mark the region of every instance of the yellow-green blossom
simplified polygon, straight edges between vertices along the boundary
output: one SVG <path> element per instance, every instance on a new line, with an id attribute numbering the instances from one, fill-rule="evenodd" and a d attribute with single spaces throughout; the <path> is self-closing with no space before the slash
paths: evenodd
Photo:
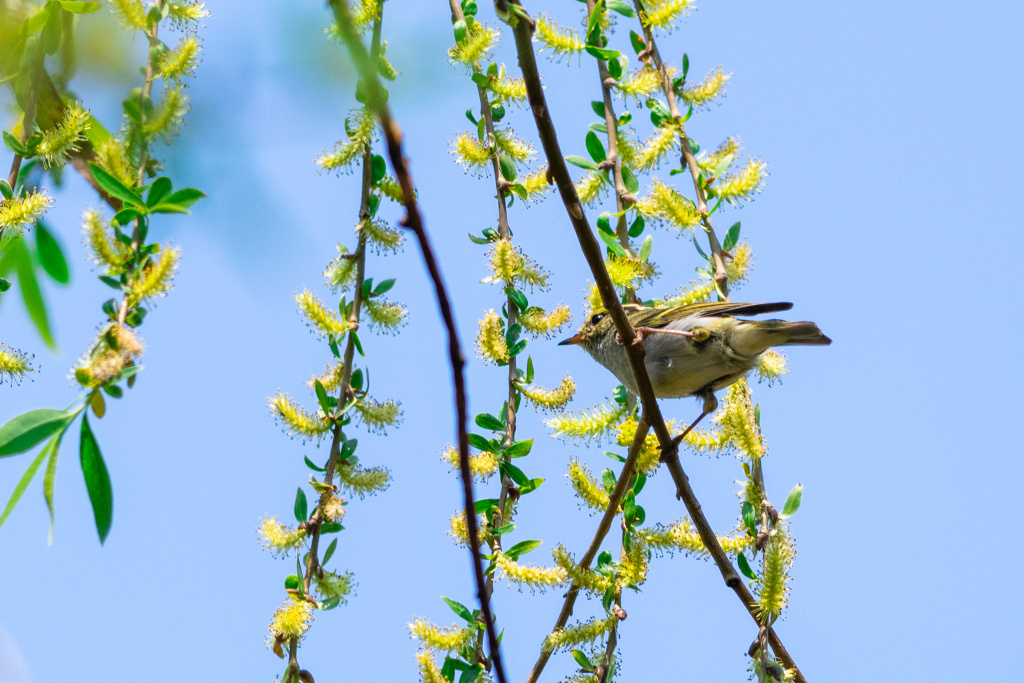
<path id="1" fill-rule="evenodd" d="M 469 645 L 477 632 L 477 628 L 462 628 L 455 624 L 448 628 L 444 629 L 422 618 L 416 618 L 413 623 L 407 625 L 412 636 L 429 648 L 440 651 L 450 652 L 459 650 Z"/>
<path id="2" fill-rule="evenodd" d="M 546 425 L 554 430 L 554 436 L 565 439 L 588 442 L 592 439 L 598 439 L 618 425 L 626 414 L 626 407 L 618 404 L 613 407 L 604 404 L 600 404 L 591 408 L 580 411 L 575 414 L 565 413 L 553 417 L 545 421 Z"/>
<path id="3" fill-rule="evenodd" d="M 45 168 L 59 168 L 64 166 L 66 158 L 80 150 L 79 144 L 86 139 L 85 133 L 90 127 L 90 121 L 91 117 L 88 111 L 82 109 L 77 102 L 71 101 L 65 108 L 62 120 L 56 126 L 43 132 L 42 138 L 37 147 L 37 151 L 43 162 Z"/>
<path id="4" fill-rule="evenodd" d="M 111 323 L 102 327 L 97 337 L 88 350 L 73 369 L 74 378 L 84 387 L 95 388 L 106 384 L 117 377 L 120 373 L 133 365 L 143 355 L 144 345 L 134 331 L 117 323 Z"/>
<path id="5" fill-rule="evenodd" d="M 102 168 L 122 182 L 126 186 L 130 188 L 134 187 L 137 180 L 136 173 L 128 156 L 127 151 L 122 141 L 113 136 L 111 136 L 95 147 L 96 157 L 96 163 Z"/>
<path id="6" fill-rule="evenodd" d="M 687 15 L 694 5 L 694 0 L 646 0 L 641 16 L 643 23 L 655 30 L 671 31 L 675 28 L 674 21 L 681 16 Z"/>
<path id="7" fill-rule="evenodd" d="M 526 197 L 523 201 L 536 201 L 545 195 L 551 187 L 548 182 L 547 177 L 547 165 L 542 165 L 535 171 L 526 175 L 522 175 L 517 179 L 517 183 L 521 184 L 525 189 Z"/>
<path id="8" fill-rule="evenodd" d="M 760 429 L 756 423 L 754 407 L 751 401 L 749 387 L 744 379 L 731 386 L 721 408 L 714 418 L 722 432 L 736 448 L 751 458 L 758 459 L 764 456 L 766 449 Z"/>
<path id="9" fill-rule="evenodd" d="M 379 402 L 365 396 L 356 404 L 355 409 L 361 417 L 363 422 L 370 431 L 376 433 L 386 433 L 386 428 L 400 423 L 402 414 L 399 403 L 391 400 Z"/>
<path id="10" fill-rule="evenodd" d="M 488 56 L 490 52 L 498 45 L 499 31 L 474 21 L 462 40 L 448 50 L 449 59 L 455 63 L 460 63 L 472 67 L 479 67 L 480 62 Z"/>
<path id="11" fill-rule="evenodd" d="M 679 150 L 680 136 L 678 127 L 670 122 L 656 128 L 651 136 L 645 141 L 643 146 L 638 153 L 636 164 L 640 170 L 650 170 L 659 166 L 666 156 Z"/>
<path id="12" fill-rule="evenodd" d="M 143 269 L 138 279 L 131 283 L 128 293 L 128 301 L 130 306 L 134 306 L 145 300 L 164 296 L 172 287 L 172 281 L 177 273 L 177 269 L 181 256 L 181 249 L 174 247 L 166 247 L 161 250 L 155 260 L 151 260 Z"/>
<path id="13" fill-rule="evenodd" d="M 383 332 L 396 333 L 398 328 L 405 324 L 408 310 L 401 304 L 371 297 L 364 302 L 364 307 L 371 327 Z"/>
<path id="14" fill-rule="evenodd" d="M 773 617 L 778 618 L 788 602 L 788 587 L 789 573 L 795 553 L 795 549 L 784 525 L 774 528 L 772 534 L 764 550 L 761 580 L 756 586 L 758 601 L 757 608 L 763 624 Z"/>
<path id="15" fill-rule="evenodd" d="M 302 292 L 295 295 L 294 299 L 298 304 L 300 310 L 306 319 L 309 327 L 320 336 L 327 337 L 339 337 L 345 334 L 349 328 L 348 321 L 339 317 L 334 311 L 327 309 L 316 295 L 304 288 Z"/>
<path id="16" fill-rule="evenodd" d="M 351 594 L 355 586 L 354 581 L 354 574 L 347 572 L 340 574 L 325 570 L 322 576 L 316 573 L 314 575 L 317 592 L 320 599 L 325 599 L 337 597 L 340 598 L 342 603 L 347 602 L 346 597 Z"/>
<path id="17" fill-rule="evenodd" d="M 352 255 L 348 253 L 342 245 L 338 245 L 338 249 L 342 253 L 329 262 L 323 273 L 325 280 L 327 286 L 335 292 L 348 286 L 355 279 L 357 267 L 357 260 Z"/>
<path id="18" fill-rule="evenodd" d="M 531 144 L 515 136 L 510 128 L 495 129 L 494 133 L 495 143 L 498 149 L 513 160 L 519 163 L 527 163 L 535 154 L 535 150 Z"/>
<path id="19" fill-rule="evenodd" d="M 635 588 L 645 583 L 649 566 L 649 557 L 650 553 L 642 537 L 633 539 L 628 551 L 621 556 L 616 576 L 618 583 L 624 587 Z"/>
<path id="20" fill-rule="evenodd" d="M 397 180 L 390 176 L 384 176 L 374 187 L 379 191 L 381 195 L 396 203 L 402 204 L 404 199 L 401 187 Z"/>
<path id="21" fill-rule="evenodd" d="M 177 81 L 185 77 L 192 77 L 199 63 L 199 56 L 201 48 L 198 38 L 194 35 L 185 35 L 175 48 L 163 53 L 160 57 L 158 65 L 158 71 L 161 78 Z"/>
<path id="22" fill-rule="evenodd" d="M 257 529 L 263 547 L 277 554 L 286 554 L 290 551 L 302 545 L 306 536 L 306 530 L 299 528 L 289 527 L 279 522 L 276 516 L 268 516 L 264 517 Z"/>
<path id="23" fill-rule="evenodd" d="M 355 160 L 361 160 L 366 146 L 370 144 L 374 138 L 376 120 L 368 106 L 350 112 L 345 121 L 346 139 L 338 142 L 330 152 L 323 152 L 314 160 L 323 170 L 346 170 Z"/>
<path id="24" fill-rule="evenodd" d="M 711 297 L 716 294 L 716 289 L 713 283 L 709 282 L 695 282 L 691 281 L 690 285 L 681 287 L 679 293 L 655 300 L 656 305 L 663 307 L 689 305 L 695 303 L 710 301 Z"/>
<path id="25" fill-rule="evenodd" d="M 389 471 L 384 467 L 370 468 L 355 467 L 345 464 L 340 464 L 336 473 L 338 477 L 338 486 L 361 498 L 385 490 L 390 484 L 391 479 Z"/>
<path id="26" fill-rule="evenodd" d="M 24 226 L 31 225 L 43 215 L 53 203 L 53 199 L 42 190 L 30 192 L 24 196 L 15 196 L 10 199 L 0 200 L 0 233 L 9 228 L 20 233 Z"/>
<path id="27" fill-rule="evenodd" d="M 284 639 L 299 638 L 307 631 L 313 618 L 313 605 L 303 598 L 288 598 L 275 613 L 269 629 L 273 635 Z"/>
<path id="28" fill-rule="evenodd" d="M 723 94 L 725 86 L 731 75 L 724 74 L 722 69 L 720 65 L 714 70 L 709 72 L 703 81 L 694 85 L 684 87 L 680 98 L 687 104 L 697 108 L 707 108 L 710 103 Z"/>
<path id="29" fill-rule="evenodd" d="M 571 313 L 568 306 L 560 305 L 555 308 L 546 312 L 534 309 L 521 314 L 518 321 L 526 331 L 537 337 L 549 338 L 564 327 L 571 319 Z"/>
<path id="30" fill-rule="evenodd" d="M 290 436 L 299 436 L 305 439 L 315 439 L 321 437 L 330 430 L 331 422 L 325 417 L 305 411 L 285 393 L 279 391 L 276 395 L 268 399 L 268 405 L 275 416 L 284 427 Z"/>
<path id="31" fill-rule="evenodd" d="M 567 580 L 568 576 L 566 570 L 560 566 L 550 567 L 543 567 L 535 565 L 521 564 L 501 553 L 497 553 L 494 559 L 496 570 L 496 575 L 504 576 L 511 583 L 517 584 L 521 587 L 525 586 L 532 591 L 563 585 Z"/>
<path id="32" fill-rule="evenodd" d="M 184 93 L 181 86 L 169 86 L 164 89 L 163 98 L 151 113 L 146 117 L 143 129 L 145 136 L 150 139 L 159 137 L 166 141 L 177 135 L 185 115 L 189 109 L 189 99 Z"/>
<path id="33" fill-rule="evenodd" d="M 637 201 L 635 206 L 644 217 L 655 222 L 669 223 L 683 230 L 691 228 L 700 222 L 701 216 L 693 202 L 655 178 L 652 183 L 646 196 Z"/>
<path id="34" fill-rule="evenodd" d="M 168 15 L 171 20 L 180 27 L 188 27 L 196 24 L 202 19 L 210 16 L 210 12 L 205 8 L 205 3 L 197 0 L 171 0 L 168 4 Z"/>
<path id="35" fill-rule="evenodd" d="M 474 480 L 481 482 L 486 481 L 498 471 L 500 460 L 495 454 L 484 451 L 469 456 L 470 471 Z M 457 449 L 450 445 L 442 452 L 442 460 L 448 464 L 452 471 L 458 471 L 460 467 L 460 457 Z"/>
<path id="36" fill-rule="evenodd" d="M 738 137 L 730 137 L 725 141 L 713 152 L 696 159 L 697 164 L 702 173 L 709 177 L 714 175 L 713 170 L 727 157 L 735 157 L 741 149 L 740 141 Z"/>
<path id="37" fill-rule="evenodd" d="M 508 353 L 508 347 L 505 340 L 503 320 L 492 308 L 485 315 L 479 322 L 476 340 L 476 347 L 479 354 L 485 361 L 500 364 L 507 363 L 509 358 Z"/>
<path id="38" fill-rule="evenodd" d="M 638 258 L 610 256 L 605 263 L 611 282 L 618 287 L 627 287 L 633 289 L 637 288 L 639 284 L 656 276 L 657 272 L 653 264 L 648 261 L 642 261 Z"/>
<path id="39" fill-rule="evenodd" d="M 377 254 L 389 252 L 393 253 L 397 251 L 404 241 L 404 235 L 399 231 L 389 227 L 378 219 L 370 218 L 360 223 L 359 230 L 365 233 L 368 245 L 372 247 Z"/>
<path id="40" fill-rule="evenodd" d="M 789 372 L 787 359 L 785 355 L 774 350 L 768 350 L 760 356 L 755 371 L 760 381 L 766 381 L 770 387 L 776 381 L 780 381 L 782 375 Z"/>
<path id="41" fill-rule="evenodd" d="M 655 434 L 649 432 L 646 436 L 640 452 L 637 457 L 637 471 L 650 475 L 657 471 L 660 464 L 661 449 Z M 619 425 L 616 440 L 619 446 L 630 448 L 637 434 L 638 425 L 634 417 L 630 416 Z"/>
<path id="42" fill-rule="evenodd" d="M 496 76 L 488 79 L 487 89 L 496 94 L 501 102 L 509 101 L 518 103 L 526 100 L 527 96 L 525 81 L 521 78 L 514 78 L 506 75 L 505 67 L 502 63 L 499 68 Z"/>
<path id="43" fill-rule="evenodd" d="M 430 650 L 425 649 L 417 652 L 415 656 L 417 661 L 417 665 L 422 683 L 450 683 L 449 679 L 443 675 L 442 671 L 437 665 L 434 656 Z"/>
<path id="44" fill-rule="evenodd" d="M 608 493 L 599 481 L 595 479 L 587 467 L 574 457 L 571 457 L 568 468 L 568 478 L 578 498 L 595 511 L 603 512 L 607 509 L 610 502 Z"/>
<path id="45" fill-rule="evenodd" d="M 147 26 L 146 21 L 146 10 L 142 3 L 138 0 L 109 0 L 110 5 L 113 12 L 126 27 L 141 30 L 145 30 Z"/>
<path id="46" fill-rule="evenodd" d="M 35 370 L 30 363 L 28 355 L 0 342 L 0 385 L 5 381 L 13 383 L 19 382 L 27 373 Z"/>
<path id="47" fill-rule="evenodd" d="M 602 197 L 611 185 L 611 183 L 606 173 L 600 170 L 596 170 L 588 173 L 575 183 L 574 187 L 581 202 L 584 206 L 589 206 Z"/>
<path id="48" fill-rule="evenodd" d="M 602 594 L 612 583 L 611 578 L 600 573 L 582 567 L 574 561 L 571 554 L 560 544 L 552 552 L 555 563 L 566 572 L 568 581 L 581 589 L 597 595 Z"/>
<path id="49" fill-rule="evenodd" d="M 535 384 L 523 385 L 517 385 L 520 392 L 525 397 L 537 408 L 545 410 L 560 410 L 572 399 L 576 391 L 576 386 L 571 377 L 567 374 L 555 389 L 547 390 Z"/>
<path id="50" fill-rule="evenodd" d="M 626 77 L 616 83 L 614 87 L 624 96 L 631 96 L 637 99 L 650 97 L 656 91 L 662 87 L 662 81 L 660 73 L 649 65 L 629 73 Z"/>
<path id="51" fill-rule="evenodd" d="M 89 258 L 97 265 L 104 269 L 107 274 L 119 275 L 123 270 L 126 262 L 130 256 L 130 248 L 114 238 L 113 233 L 106 218 L 100 212 L 90 209 L 83 214 L 82 230 L 89 253 Z"/>
<path id="52" fill-rule="evenodd" d="M 462 132 L 452 142 L 451 151 L 455 156 L 457 162 L 468 172 L 481 173 L 490 168 L 493 150 L 475 135 L 469 132 Z"/>
<path id="53" fill-rule="evenodd" d="M 585 644 L 592 643 L 600 638 L 612 628 L 618 622 L 618 617 L 612 615 L 602 619 L 594 619 L 556 630 L 546 637 L 542 648 L 545 652 L 556 650 L 569 650 Z"/>
<path id="54" fill-rule="evenodd" d="M 534 34 L 534 39 L 541 43 L 552 51 L 551 57 L 576 54 L 581 52 L 585 49 L 585 45 L 575 30 L 561 27 L 548 16 L 541 14 L 536 18 L 536 30 Z"/>
<path id="55" fill-rule="evenodd" d="M 335 359 L 328 365 L 323 373 L 319 375 L 314 375 L 310 380 L 306 382 L 306 386 L 311 389 L 315 389 L 315 381 L 320 381 L 326 391 L 329 393 L 337 392 L 341 387 L 345 369 L 345 365 L 341 360 Z"/>
<path id="56" fill-rule="evenodd" d="M 683 519 L 667 526 L 658 523 L 653 528 L 639 529 L 638 533 L 650 549 L 660 553 L 673 553 L 677 551 L 702 556 L 707 555 L 707 549 L 693 525 L 689 519 Z M 748 547 L 753 543 L 754 539 L 744 533 L 736 536 L 715 536 L 727 554 L 734 555 Z"/>
<path id="57" fill-rule="evenodd" d="M 749 201 L 754 194 L 762 191 L 767 173 L 767 164 L 757 159 L 749 159 L 747 165 L 735 174 L 727 174 L 718 179 L 714 186 L 715 195 L 733 204 L 737 204 L 743 200 Z"/>

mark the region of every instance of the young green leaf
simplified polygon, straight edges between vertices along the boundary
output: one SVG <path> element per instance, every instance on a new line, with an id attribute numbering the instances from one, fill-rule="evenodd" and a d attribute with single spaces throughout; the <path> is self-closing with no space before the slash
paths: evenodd
<path id="1" fill-rule="evenodd" d="M 594 666 L 586 655 L 580 650 L 574 648 L 571 652 L 573 657 L 583 670 L 588 672 L 594 670 Z"/>
<path id="2" fill-rule="evenodd" d="M 802 498 L 802 484 L 798 483 L 793 488 L 789 494 L 785 503 L 782 511 L 779 515 L 779 519 L 786 519 L 792 516 L 799 508 Z"/>
<path id="3" fill-rule="evenodd" d="M 16 486 L 2 514 L 0 514 L 0 526 L 2 526 L 17 504 L 43 462 L 51 453 L 51 447 L 55 442 L 59 441 L 59 433 L 44 447 L 32 462 Z"/>
<path id="4" fill-rule="evenodd" d="M 607 158 L 607 154 L 603 145 L 597 136 L 593 131 L 589 131 L 586 135 L 585 142 L 586 148 L 591 157 L 595 162 L 599 163 L 603 161 Z"/>
<path id="5" fill-rule="evenodd" d="M 631 170 L 626 166 L 621 166 L 621 172 L 624 186 L 629 193 L 636 194 L 639 190 L 639 181 Z"/>
<path id="6" fill-rule="evenodd" d="M 314 387 L 317 398 L 320 405 L 326 416 L 331 414 L 331 406 L 330 406 L 327 393 L 321 381 L 318 379 L 314 381 Z"/>
<path id="7" fill-rule="evenodd" d="M 653 236 L 648 235 L 642 244 L 638 256 L 643 263 L 647 261 L 650 255 L 653 244 Z"/>
<path id="8" fill-rule="evenodd" d="M 158 177 L 151 186 L 146 198 L 146 206 L 152 207 L 158 204 L 172 192 L 173 188 L 171 179 L 167 177 Z"/>
<path id="9" fill-rule="evenodd" d="M 322 565 L 326 565 L 333 555 L 336 549 L 338 540 L 337 538 L 334 538 L 326 550 L 320 564 Z"/>
<path id="10" fill-rule="evenodd" d="M 441 595 L 442 598 L 455 614 L 464 619 L 467 623 L 471 624 L 475 622 L 472 612 L 463 604 Z"/>
<path id="11" fill-rule="evenodd" d="M 751 503 L 747 501 L 744 501 L 741 507 L 741 511 L 744 524 L 751 535 L 756 535 L 758 520 L 755 509 Z"/>
<path id="12" fill-rule="evenodd" d="M 742 552 L 737 555 L 737 563 L 742 574 L 752 580 L 757 580 L 757 575 L 752 570 L 744 554 Z"/>
<path id="13" fill-rule="evenodd" d="M 66 430 L 62 430 L 54 436 L 44 449 L 50 453 L 44 478 L 43 486 L 44 498 L 49 512 L 50 524 L 48 536 L 48 544 L 52 544 L 55 524 L 54 507 L 54 490 L 56 470 L 58 460 L 60 444 Z"/>
<path id="14" fill-rule="evenodd" d="M 479 450 L 492 453 L 497 452 L 498 449 L 496 443 L 478 434 L 472 433 L 468 433 L 468 439 L 469 445 Z"/>
<path id="15" fill-rule="evenodd" d="M 501 173 L 505 180 L 509 182 L 514 182 L 518 176 L 518 172 L 514 161 L 506 155 L 499 155 L 498 161 Z"/>
<path id="16" fill-rule="evenodd" d="M 594 171 L 599 170 L 597 164 L 589 160 L 579 156 L 573 155 L 565 156 L 565 161 L 578 167 Z"/>
<path id="17" fill-rule="evenodd" d="M 50 409 L 37 409 L 18 416 L 7 422 L 0 430 L 0 457 L 12 455 L 27 451 L 50 436 L 64 428 L 75 415 L 61 411 Z"/>
<path id="18" fill-rule="evenodd" d="M 3 199 L 10 200 L 13 196 L 13 190 L 11 186 L 6 179 L 0 179 L 0 195 Z"/>
<path id="19" fill-rule="evenodd" d="M 601 101 L 591 101 L 590 103 L 593 111 L 603 122 L 606 116 L 604 103 Z"/>
<path id="20" fill-rule="evenodd" d="M 516 457 L 523 457 L 529 454 L 532 448 L 533 443 L 533 439 L 529 439 L 527 440 L 519 441 L 505 449 L 505 455 L 515 458 Z"/>
<path id="21" fill-rule="evenodd" d="M 89 425 L 87 414 L 83 415 L 80 439 L 80 460 L 88 494 L 91 502 L 95 521 L 101 544 L 104 542 L 109 533 L 112 521 L 113 505 L 112 489 L 108 472 L 99 447 Z"/>
<path id="22" fill-rule="evenodd" d="M 543 541 L 539 540 L 529 540 L 525 541 L 521 541 L 502 553 L 507 557 L 515 562 L 521 556 L 533 550 L 542 545 Z"/>
<path id="23" fill-rule="evenodd" d="M 599 230 L 598 235 L 608 248 L 613 254 L 622 258 L 626 257 L 626 252 L 622 245 L 616 241 L 615 236 Z"/>
<path id="24" fill-rule="evenodd" d="M 297 521 L 301 523 L 307 521 L 308 517 L 308 506 L 306 494 L 300 486 L 297 490 L 294 506 L 294 514 Z"/>
<path id="25" fill-rule="evenodd" d="M 65 284 L 69 282 L 69 271 L 66 259 L 58 241 L 43 221 L 37 221 L 35 230 L 37 251 L 43 270 L 58 283 Z"/>
<path id="26" fill-rule="evenodd" d="M 314 471 L 321 472 L 326 472 L 325 468 L 319 466 L 312 462 L 309 458 L 304 456 L 304 461 L 308 468 Z"/>
<path id="27" fill-rule="evenodd" d="M 501 432 L 505 431 L 505 426 L 500 419 L 492 415 L 486 413 L 482 413 L 475 416 L 475 423 L 480 427 L 487 430 Z"/>
<path id="28" fill-rule="evenodd" d="M 517 486 L 524 486 L 530 479 L 518 467 L 507 462 L 502 462 L 499 467 L 500 471 L 507 475 Z"/>
<path id="29" fill-rule="evenodd" d="M 740 233 L 741 226 L 741 222 L 737 222 L 730 227 L 725 236 L 722 243 L 722 249 L 726 251 L 731 251 L 738 242 Z"/>
<path id="30" fill-rule="evenodd" d="M 96 164 L 90 162 L 89 167 L 95 180 L 106 193 L 129 204 L 142 208 L 146 206 L 141 197 L 133 190 L 124 185 L 121 181 Z"/>

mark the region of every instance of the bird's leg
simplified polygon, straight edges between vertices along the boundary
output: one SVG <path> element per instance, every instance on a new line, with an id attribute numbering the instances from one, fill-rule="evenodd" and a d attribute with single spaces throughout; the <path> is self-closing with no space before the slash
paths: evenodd
<path id="1" fill-rule="evenodd" d="M 686 428 L 683 433 L 673 439 L 673 445 L 677 445 L 681 443 L 688 434 L 700 423 L 703 418 L 717 410 L 718 406 L 718 401 L 714 394 L 709 392 L 703 395 L 704 403 L 702 412 L 695 421 Z"/>

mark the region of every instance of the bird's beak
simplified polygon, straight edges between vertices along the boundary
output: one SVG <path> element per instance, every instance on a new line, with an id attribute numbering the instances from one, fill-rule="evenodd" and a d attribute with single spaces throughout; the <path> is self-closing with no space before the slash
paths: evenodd
<path id="1" fill-rule="evenodd" d="M 558 343 L 558 345 L 572 345 L 579 344 L 584 340 L 582 333 L 579 332 L 573 336 Z"/>

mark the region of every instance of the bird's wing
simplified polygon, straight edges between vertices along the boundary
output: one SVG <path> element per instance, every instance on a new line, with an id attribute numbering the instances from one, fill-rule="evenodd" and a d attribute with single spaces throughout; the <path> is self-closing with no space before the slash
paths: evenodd
<path id="1" fill-rule="evenodd" d="M 674 321 L 695 315 L 702 317 L 733 316 L 741 315 L 747 316 L 790 310 L 794 304 L 787 302 L 765 303 L 707 302 L 660 309 L 652 309 L 650 313 L 636 321 L 633 325 L 656 328 L 663 327 Z"/>

